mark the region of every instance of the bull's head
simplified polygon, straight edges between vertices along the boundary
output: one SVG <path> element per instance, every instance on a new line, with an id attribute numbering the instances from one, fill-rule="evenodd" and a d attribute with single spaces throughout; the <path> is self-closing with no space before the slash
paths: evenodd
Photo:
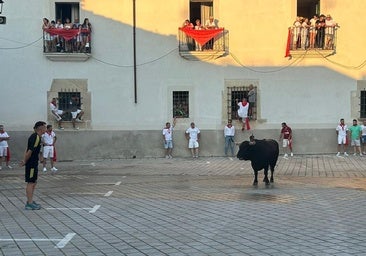
<path id="1" fill-rule="evenodd" d="M 250 139 L 249 141 L 245 141 L 240 144 L 238 153 L 237 154 L 237 158 L 239 158 L 239 160 L 251 160 L 251 152 L 253 147 L 256 143 L 255 139 L 253 134 L 252 134 L 249 139 Z"/>

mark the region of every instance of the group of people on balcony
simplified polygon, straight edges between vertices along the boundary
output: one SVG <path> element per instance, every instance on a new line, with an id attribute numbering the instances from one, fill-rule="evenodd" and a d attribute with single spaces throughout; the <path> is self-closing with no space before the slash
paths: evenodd
<path id="1" fill-rule="evenodd" d="M 335 31 L 338 25 L 332 18 L 329 14 L 326 16 L 322 14 L 320 15 L 315 15 L 310 19 L 303 17 L 297 17 L 291 28 L 292 32 L 292 50 L 301 49 L 303 50 L 319 48 L 318 49 L 330 50 L 334 49 L 334 41 Z"/>
<path id="2" fill-rule="evenodd" d="M 195 20 L 195 24 L 191 23 L 189 19 L 185 20 L 182 26 L 184 28 L 199 30 L 212 29 L 217 29 L 218 27 L 217 23 L 214 18 L 213 16 L 209 16 L 209 19 L 204 23 L 206 24 L 202 26 L 200 18 Z M 187 37 L 187 43 L 189 50 L 203 51 L 204 50 L 212 50 L 213 48 L 214 41 L 213 39 L 209 40 L 206 44 L 202 45 L 193 39 L 189 37 Z"/>
<path id="3" fill-rule="evenodd" d="M 79 23 L 79 19 L 75 18 L 74 22 L 72 23 L 69 18 L 66 18 L 64 23 L 61 22 L 61 19 L 57 19 L 57 21 L 52 20 L 51 23 L 48 18 L 43 18 L 42 31 L 43 29 L 44 52 L 81 52 L 90 53 L 90 36 L 92 27 L 90 22 L 88 18 L 84 19 L 83 23 Z M 66 30 L 78 30 L 75 36 L 69 40 L 65 39 L 62 35 L 58 35 L 55 31 L 51 32 L 49 31 L 54 29 L 59 31 Z"/>

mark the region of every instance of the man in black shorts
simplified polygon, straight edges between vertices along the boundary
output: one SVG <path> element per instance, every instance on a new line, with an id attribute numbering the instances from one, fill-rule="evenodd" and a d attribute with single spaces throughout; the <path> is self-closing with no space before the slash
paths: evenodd
<path id="1" fill-rule="evenodd" d="M 43 157 L 40 153 L 41 145 L 41 138 L 42 134 L 46 132 L 46 123 L 42 121 L 37 121 L 34 126 L 34 132 L 28 139 L 27 148 L 25 152 L 24 157 L 20 165 L 23 166 L 25 165 L 25 182 L 27 182 L 26 188 L 26 192 L 27 202 L 25 206 L 25 210 L 38 210 L 42 207 L 33 200 L 33 196 L 37 181 L 38 173 L 38 161 L 43 162 Z"/>

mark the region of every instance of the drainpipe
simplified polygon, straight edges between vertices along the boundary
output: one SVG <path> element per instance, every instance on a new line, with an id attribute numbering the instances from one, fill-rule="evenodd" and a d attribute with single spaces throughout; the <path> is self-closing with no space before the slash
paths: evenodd
<path id="1" fill-rule="evenodd" d="M 134 101 L 136 105 L 137 103 L 137 80 L 136 73 L 137 68 L 136 59 L 136 0 L 133 0 L 133 50 L 134 68 Z"/>

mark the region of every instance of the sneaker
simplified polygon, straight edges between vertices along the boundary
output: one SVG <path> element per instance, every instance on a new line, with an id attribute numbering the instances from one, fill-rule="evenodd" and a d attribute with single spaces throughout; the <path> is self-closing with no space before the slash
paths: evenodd
<path id="1" fill-rule="evenodd" d="M 59 117 L 55 119 L 58 121 L 61 121 L 62 119 L 63 118 Z"/>
<path id="2" fill-rule="evenodd" d="M 292 157 L 295 155 L 291 152 L 290 156 L 291 154 L 291 158 Z"/>
<path id="3" fill-rule="evenodd" d="M 339 151 L 336 155 L 338 158 L 340 156 L 340 152 Z"/>
<path id="4" fill-rule="evenodd" d="M 344 156 L 350 156 L 345 152 L 344 152 Z"/>
<path id="5" fill-rule="evenodd" d="M 169 155 L 169 158 L 173 158 L 172 155 Z"/>
<path id="6" fill-rule="evenodd" d="M 51 171 L 56 172 L 58 171 L 58 169 L 54 167 L 53 168 L 52 166 Z"/>
<path id="7" fill-rule="evenodd" d="M 39 207 L 40 209 L 41 207 L 41 205 L 37 203 L 34 201 L 31 203 Z"/>
<path id="8" fill-rule="evenodd" d="M 361 153 L 358 155 L 362 157 L 364 155 Z"/>
<path id="9" fill-rule="evenodd" d="M 58 129 L 60 130 L 64 130 L 64 128 L 60 126 Z"/>
<path id="10" fill-rule="evenodd" d="M 78 118 L 74 121 L 78 122 L 82 122 L 82 120 Z"/>
<path id="11" fill-rule="evenodd" d="M 47 172 L 47 168 L 45 166 L 43 169 L 43 172 Z"/>
<path id="12" fill-rule="evenodd" d="M 41 209 L 40 205 L 36 204 L 34 204 L 34 202 L 30 204 L 28 203 L 26 203 L 25 208 L 25 210 L 39 210 Z"/>
<path id="13" fill-rule="evenodd" d="M 13 167 L 9 165 L 7 165 L 8 170 L 9 169 L 12 169 Z"/>
<path id="14" fill-rule="evenodd" d="M 353 156 L 357 156 L 356 152 L 355 154 L 354 152 Z"/>
<path id="15" fill-rule="evenodd" d="M 288 154 L 286 152 L 284 155 L 284 158 L 287 158 L 288 156 Z"/>
<path id="16" fill-rule="evenodd" d="M 167 155 L 164 157 L 167 159 L 170 157 Z"/>
<path id="17" fill-rule="evenodd" d="M 79 127 L 74 127 L 74 130 L 79 130 Z"/>
<path id="18" fill-rule="evenodd" d="M 2 170 L 2 167 L 0 165 L 0 170 Z"/>

